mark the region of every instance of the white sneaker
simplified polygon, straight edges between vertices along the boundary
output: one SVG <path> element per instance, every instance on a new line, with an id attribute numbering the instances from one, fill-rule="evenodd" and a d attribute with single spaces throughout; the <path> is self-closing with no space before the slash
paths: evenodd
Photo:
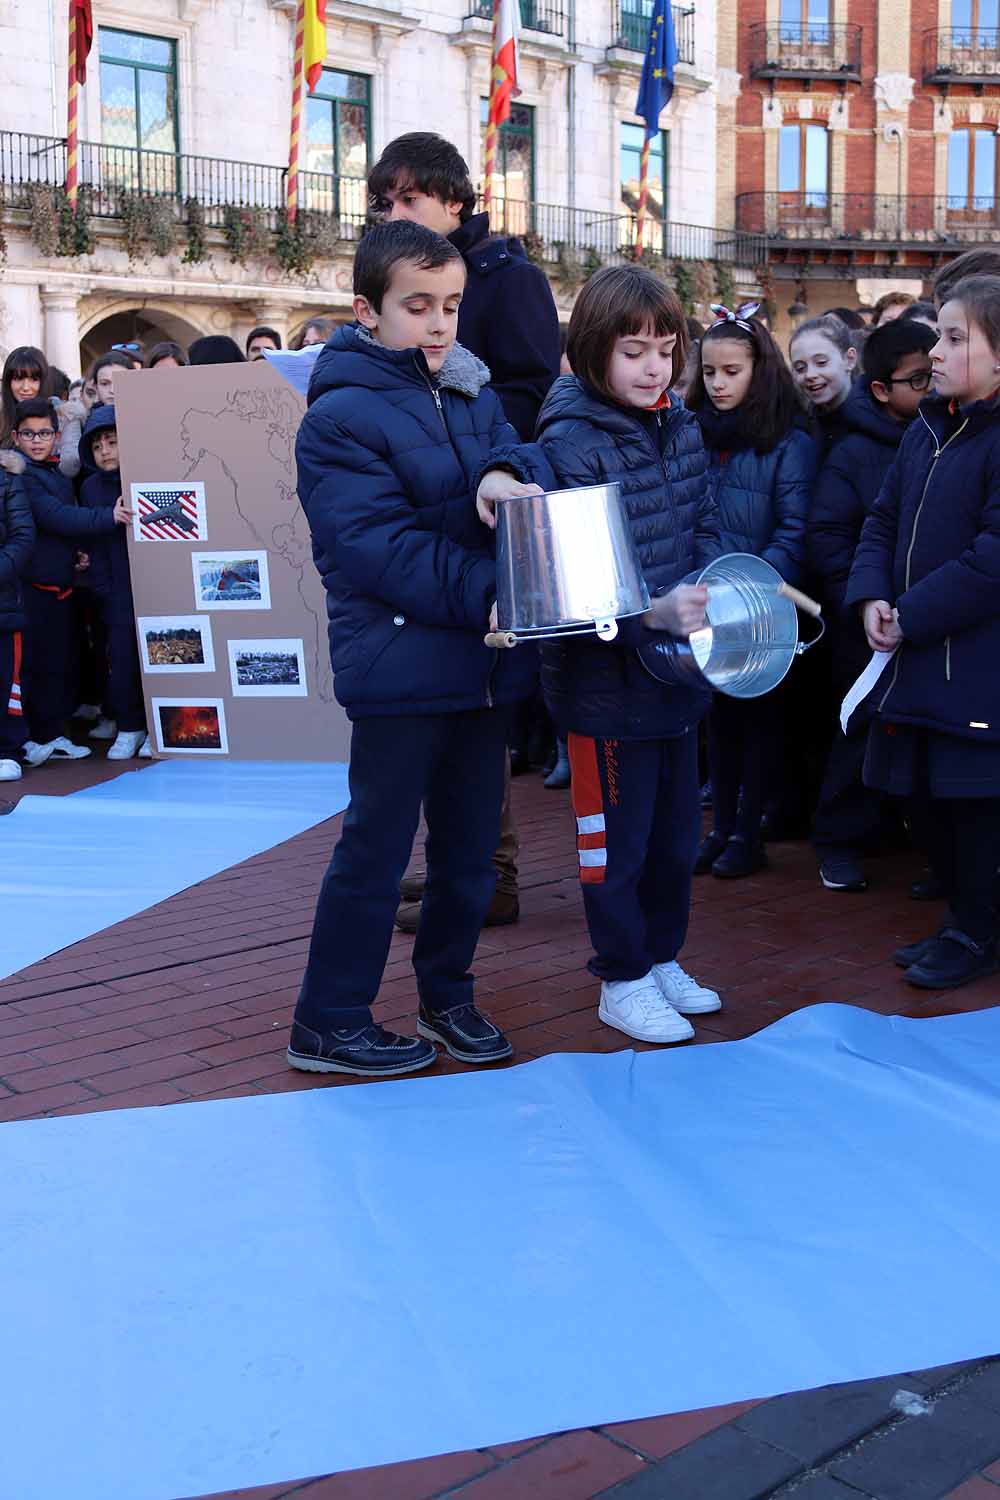
<path id="1" fill-rule="evenodd" d="M 144 738 L 143 742 L 138 751 L 138 758 L 153 758 L 153 754 L 147 733 Z"/>
<path id="2" fill-rule="evenodd" d="M 101 718 L 101 711 L 99 705 L 87 703 L 80 703 L 72 717 L 83 720 L 87 722 L 95 723 Z"/>
<path id="3" fill-rule="evenodd" d="M 92 753 L 91 748 L 77 745 L 65 736 L 59 736 L 50 743 L 50 754 L 59 758 L 78 759 L 89 757 Z"/>
<path id="4" fill-rule="evenodd" d="M 31 767 L 38 767 L 45 763 L 53 754 L 55 742 L 39 743 L 29 739 L 23 744 L 22 751 L 25 763 Z"/>
<path id="5" fill-rule="evenodd" d="M 140 747 L 147 738 L 146 731 L 119 731 L 113 743 L 107 753 L 107 760 L 122 760 L 134 758 L 139 751 Z"/>
<path id="6" fill-rule="evenodd" d="M 680 1014 L 703 1014 L 720 1010 L 722 1006 L 721 997 L 714 991 L 702 986 L 675 961 L 653 966 L 651 973 L 664 999 Z"/>
<path id="7" fill-rule="evenodd" d="M 656 1043 L 669 1043 L 690 1039 L 694 1034 L 693 1028 L 664 998 L 657 983 L 650 974 L 638 980 L 630 981 L 602 981 L 599 1018 L 606 1024 L 638 1040 Z"/>
<path id="8" fill-rule="evenodd" d="M 0 782 L 6 782 L 15 781 L 21 779 L 22 773 L 21 768 L 18 762 L 12 759 L 0 759 Z"/>
<path id="9" fill-rule="evenodd" d="M 117 727 L 114 720 L 101 716 L 93 729 L 89 731 L 88 737 L 97 740 L 114 740 L 117 732 Z"/>

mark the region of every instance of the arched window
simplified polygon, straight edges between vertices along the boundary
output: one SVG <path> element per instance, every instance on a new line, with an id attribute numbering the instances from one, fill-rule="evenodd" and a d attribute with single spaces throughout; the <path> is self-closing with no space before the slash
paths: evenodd
<path id="1" fill-rule="evenodd" d="M 802 218 L 826 218 L 829 213 L 829 133 L 824 125 L 809 121 L 781 126 L 779 134 L 779 162 L 778 166 L 779 216 L 783 222 L 789 223 Z"/>
<path id="2" fill-rule="evenodd" d="M 994 129 L 970 127 L 952 131 L 948 140 L 947 208 L 949 218 L 963 220 L 993 218 L 996 210 L 997 192 L 997 138 Z"/>

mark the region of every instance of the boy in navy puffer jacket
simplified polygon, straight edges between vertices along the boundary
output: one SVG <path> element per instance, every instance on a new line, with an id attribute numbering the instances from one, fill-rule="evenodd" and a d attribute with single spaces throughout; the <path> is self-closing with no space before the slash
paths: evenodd
<path id="1" fill-rule="evenodd" d="M 91 545 L 85 585 L 94 598 L 107 646 L 108 671 L 106 694 L 106 714 L 117 725 L 117 734 L 107 753 L 108 759 L 117 760 L 149 755 L 126 535 L 121 527 L 109 536 L 97 538 Z M 95 407 L 87 421 L 80 445 L 81 458 L 87 473 L 80 490 L 81 506 L 110 513 L 122 497 L 115 406 L 107 404 Z"/>
<path id="2" fill-rule="evenodd" d="M 36 398 L 17 405 L 15 437 L 26 462 L 22 483 L 30 501 L 37 535 L 24 593 L 26 623 L 23 664 L 23 701 L 30 737 L 23 749 L 27 764 L 39 766 L 53 756 L 76 759 L 90 755 L 89 749 L 75 745 L 61 730 L 76 703 L 72 674 L 72 620 L 70 611 L 78 549 L 91 539 L 112 534 L 117 524 L 126 525 L 132 515 L 121 502 L 110 511 L 85 509 L 77 505 L 72 484 L 52 459 L 57 431 L 53 409 L 46 398 Z"/>
<path id="3" fill-rule="evenodd" d="M 22 635 L 24 624 L 22 579 L 27 570 L 36 538 L 30 503 L 19 478 L 25 463 L 18 453 L 0 452 L 0 781 L 20 780 L 22 748 L 27 737 L 21 699 Z"/>
<path id="4" fill-rule="evenodd" d="M 568 738 L 584 905 L 595 954 L 588 967 L 602 981 L 598 1015 L 603 1022 L 640 1040 L 671 1044 L 694 1035 L 687 1017 L 720 1009 L 719 995 L 699 984 L 678 962 L 688 926 L 693 866 L 700 824 L 696 728 L 711 695 L 698 686 L 666 686 L 646 669 L 639 652 L 655 643 L 658 630 L 685 637 L 704 624 L 708 590 L 684 580 L 720 554 L 717 513 L 708 491 L 706 456 L 696 418 L 667 389 L 683 368 L 687 331 L 682 307 L 661 279 L 643 267 L 604 268 L 588 280 L 573 310 L 566 347 L 575 374 L 555 381 L 539 417 L 537 446 L 496 451 L 479 490 L 480 514 L 493 519 L 495 504 L 520 491 L 503 468 L 529 479 L 539 476 L 538 457 L 553 470 L 560 488 L 617 483 L 652 603 L 644 614 L 621 619 L 615 642 L 581 636 L 546 642 L 542 647 L 544 693 L 558 732 Z"/>
<path id="5" fill-rule="evenodd" d="M 840 416 L 849 433 L 834 445 L 818 478 L 807 533 L 807 557 L 812 573 L 818 578 L 830 625 L 833 701 L 838 706 L 871 657 L 859 618 L 843 611 L 847 582 L 866 517 L 871 512 L 907 429 L 931 383 L 930 351 L 937 337 L 926 325 L 897 319 L 877 328 L 868 338 L 863 354 L 864 375 L 844 404 Z M 865 715 L 855 715 L 849 736 L 836 727 L 814 820 L 813 835 L 823 886 L 837 892 L 859 892 L 868 886 L 860 856 L 877 839 L 885 821 L 886 800 L 879 792 L 864 785 L 862 776 L 867 730 Z"/>
<path id="6" fill-rule="evenodd" d="M 319 897 L 309 957 L 287 1055 L 291 1065 L 305 1070 L 378 1076 L 414 1071 L 436 1060 L 435 1040 L 463 1062 L 488 1063 L 510 1056 L 510 1043 L 474 1006 L 469 968 L 496 879 L 491 860 L 499 833 L 509 708 L 531 688 L 530 658 L 490 651 L 483 639 L 495 611 L 496 575 L 492 538 L 475 514 L 474 478 L 493 445 L 516 441 L 482 364 L 454 342 L 465 266 L 455 247 L 421 225 L 398 222 L 374 228 L 361 242 L 354 267 L 356 325 L 337 330 L 317 361 L 297 442 L 298 492 L 312 532 L 314 559 L 326 585 L 335 693 L 353 721 L 349 810 Z M 427 881 L 413 954 L 420 998 L 417 1039 L 397 1035 L 373 1023 L 371 1011 L 389 949 L 399 890 L 423 804 L 427 825 Z"/>

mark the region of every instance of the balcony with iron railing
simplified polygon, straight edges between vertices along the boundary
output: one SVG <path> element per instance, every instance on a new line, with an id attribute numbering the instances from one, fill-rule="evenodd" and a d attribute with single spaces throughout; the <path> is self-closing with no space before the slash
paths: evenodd
<path id="1" fill-rule="evenodd" d="M 522 28 L 527 31 L 542 33 L 565 38 L 567 29 L 566 0 L 519 0 L 521 23 Z M 468 14 L 469 18 L 491 20 L 493 12 L 492 0 L 474 0 Z"/>
<path id="2" fill-rule="evenodd" d="M 277 233 L 285 197 L 287 169 L 283 167 L 82 142 L 79 151 L 80 206 L 93 222 L 123 223 L 134 200 L 157 205 L 161 218 L 175 225 L 179 240 L 189 219 L 191 202 L 197 205 L 204 230 L 226 231 L 235 210 L 255 211 L 266 234 Z M 626 259 L 636 239 L 635 216 L 536 202 L 526 202 L 494 197 L 490 212 L 492 227 L 498 232 L 522 236 L 531 256 L 549 269 L 572 258 L 583 264 Z M 59 204 L 66 173 L 66 140 L 0 131 L 0 209 L 29 223 L 43 194 L 50 207 Z M 299 176 L 299 207 L 324 227 L 323 244 L 342 243 L 346 250 L 361 237 L 369 217 L 366 179 L 304 171 Z M 647 220 L 646 248 L 667 259 L 718 260 L 749 266 L 764 259 L 763 236 L 666 221 Z"/>
<path id="3" fill-rule="evenodd" d="M 1000 198 L 970 199 L 944 196 L 875 194 L 871 193 L 762 192 L 739 194 L 736 200 L 736 224 L 742 233 L 765 235 L 770 249 L 864 249 L 960 250 L 974 243 L 1000 243 Z"/>
<path id="4" fill-rule="evenodd" d="M 613 0 L 612 21 L 612 47 L 645 54 L 648 42 L 652 7 L 648 0 L 633 0 L 631 5 L 625 0 Z M 672 4 L 671 9 L 679 64 L 693 66 L 695 61 L 695 9 Z"/>
<path id="5" fill-rule="evenodd" d="M 755 24 L 748 29 L 749 69 L 751 77 L 776 80 L 781 78 L 846 82 L 861 82 L 862 27 L 854 24 Z"/>
<path id="6" fill-rule="evenodd" d="M 1000 84 L 1000 31 L 994 28 L 973 27 L 925 30 L 923 37 L 923 82 L 944 85 L 951 83 Z"/>

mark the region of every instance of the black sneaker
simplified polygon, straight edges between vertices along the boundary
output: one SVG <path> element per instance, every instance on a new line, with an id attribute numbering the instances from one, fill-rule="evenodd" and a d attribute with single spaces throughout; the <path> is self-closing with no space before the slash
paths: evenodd
<path id="1" fill-rule="evenodd" d="M 767 867 L 768 860 L 762 845 L 749 843 L 742 835 L 734 835 L 728 841 L 723 851 L 711 865 L 711 872 L 714 877 L 721 879 L 732 879 L 750 876 Z"/>
<path id="2" fill-rule="evenodd" d="M 512 1055 L 513 1048 L 502 1032 L 470 1003 L 459 1005 L 445 1011 L 431 1012 L 421 1004 L 418 1015 L 417 1028 L 419 1036 L 440 1043 L 454 1059 L 469 1063 L 490 1063 L 506 1059 Z"/>
<path id="3" fill-rule="evenodd" d="M 934 935 L 901 947 L 893 953 L 893 963 L 900 968 L 906 969 L 919 962 L 932 948 L 938 940 L 940 933 L 935 933 Z"/>
<path id="4" fill-rule="evenodd" d="M 322 1034 L 294 1021 L 286 1056 L 290 1065 L 303 1071 L 338 1073 L 377 1077 L 409 1073 L 430 1066 L 438 1057 L 437 1050 L 425 1040 L 398 1035 L 373 1023 L 359 1030 L 333 1030 Z"/>
<path id="5" fill-rule="evenodd" d="M 913 900 L 925 902 L 942 900 L 946 898 L 947 893 L 942 883 L 929 869 L 925 875 L 910 885 L 910 896 Z"/>
<path id="6" fill-rule="evenodd" d="M 852 853 L 842 852 L 827 855 L 822 859 L 819 872 L 822 884 L 828 890 L 840 892 L 864 892 L 868 887 L 868 883 L 859 861 Z"/>
<path id="7" fill-rule="evenodd" d="M 933 942 L 922 957 L 905 971 L 904 976 L 907 982 L 919 988 L 932 989 L 953 989 L 995 973 L 1000 966 L 995 943 L 980 944 L 953 927 L 947 927 Z"/>
<path id="8" fill-rule="evenodd" d="M 724 851 L 728 842 L 726 838 L 712 830 L 702 841 L 698 848 L 693 869 L 695 875 L 705 874 L 710 872 L 715 861 Z"/>

